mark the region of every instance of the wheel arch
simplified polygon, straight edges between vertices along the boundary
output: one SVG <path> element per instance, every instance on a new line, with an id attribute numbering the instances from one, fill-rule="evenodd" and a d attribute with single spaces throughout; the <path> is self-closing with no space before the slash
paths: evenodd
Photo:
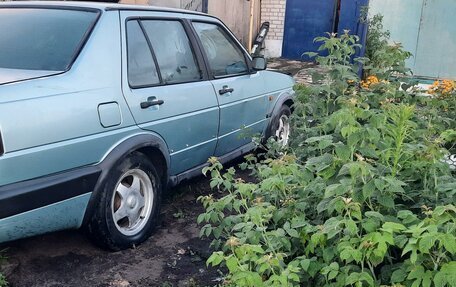
<path id="1" fill-rule="evenodd" d="M 87 225 L 99 201 L 103 187 L 108 177 L 109 172 L 114 165 L 123 160 L 130 154 L 134 152 L 139 152 L 144 154 L 154 165 L 156 167 L 160 177 L 163 188 L 165 190 L 168 182 L 169 176 L 170 159 L 167 146 L 164 140 L 160 136 L 153 134 L 137 134 L 122 141 L 112 148 L 98 165 L 101 169 L 101 173 L 93 191 L 85 212 L 84 218 L 82 224 L 83 227 Z"/>
<path id="2" fill-rule="evenodd" d="M 288 98 L 288 99 L 284 101 L 282 105 L 286 105 L 290 108 L 291 112 L 294 112 L 294 100 L 292 98 Z"/>

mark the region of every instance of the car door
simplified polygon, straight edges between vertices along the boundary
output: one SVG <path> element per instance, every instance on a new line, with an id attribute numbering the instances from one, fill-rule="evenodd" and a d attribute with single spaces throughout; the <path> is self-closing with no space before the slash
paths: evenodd
<path id="1" fill-rule="evenodd" d="M 263 79 L 260 72 L 252 73 L 250 68 L 249 57 L 229 31 L 219 23 L 211 22 L 193 21 L 192 23 L 199 40 L 210 73 L 211 81 L 218 98 L 220 109 L 220 120 L 219 137 L 215 155 L 221 156 L 251 142 L 254 135 L 261 135 L 264 130 L 267 120 L 266 115 L 268 102 Z"/>
<path id="2" fill-rule="evenodd" d="M 123 25 L 124 52 L 123 67 L 123 93 L 137 124 L 142 129 L 152 131 L 160 135 L 167 143 L 171 161 L 171 175 L 177 174 L 206 162 L 209 157 L 213 155 L 216 147 L 219 118 L 219 111 L 217 99 L 206 72 L 202 67 L 204 63 L 200 52 L 195 45 L 195 38 L 188 23 L 184 20 L 172 18 L 155 18 L 153 12 L 127 11 L 121 11 L 121 18 Z"/>

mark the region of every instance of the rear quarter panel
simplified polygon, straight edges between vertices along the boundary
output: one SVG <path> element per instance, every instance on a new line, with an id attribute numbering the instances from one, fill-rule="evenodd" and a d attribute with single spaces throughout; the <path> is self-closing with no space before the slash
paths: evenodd
<path id="1" fill-rule="evenodd" d="M 0 158 L 0 186 L 92 164 L 100 161 L 113 144 L 130 135 L 137 129 L 122 95 L 120 86 L 121 64 L 119 19 L 117 11 L 104 12 L 84 48 L 70 71 L 60 75 L 4 85 L 0 86 L 0 126 L 5 152 Z M 117 102 L 120 108 L 121 125 L 105 129 L 100 123 L 98 112 L 98 104 Z"/>

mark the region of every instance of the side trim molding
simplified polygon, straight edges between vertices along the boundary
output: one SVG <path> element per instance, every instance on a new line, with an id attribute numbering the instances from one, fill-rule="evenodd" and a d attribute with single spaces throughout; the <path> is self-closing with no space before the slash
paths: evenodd
<path id="1" fill-rule="evenodd" d="M 55 203 L 93 191 L 101 172 L 100 168 L 96 166 L 88 166 L 90 167 L 81 168 L 53 175 L 11 184 L 0 187 L 0 219 L 8 217 L 35 209 Z"/>

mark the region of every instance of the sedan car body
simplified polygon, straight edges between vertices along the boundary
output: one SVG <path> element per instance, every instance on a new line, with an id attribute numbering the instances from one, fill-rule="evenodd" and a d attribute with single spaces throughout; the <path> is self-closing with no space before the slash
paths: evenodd
<path id="1" fill-rule="evenodd" d="M 149 236 L 157 219 L 161 192 L 171 186 L 199 174 L 210 156 L 218 156 L 223 163 L 253 149 L 252 135 L 281 136 L 279 121 L 287 121 L 293 101 L 293 80 L 288 76 L 257 68 L 255 62 L 221 21 L 208 15 L 181 10 L 126 5 L 67 2 L 10 2 L 0 4 L 0 153 L 0 242 L 63 229 L 85 227 L 91 237 L 102 246 L 116 250 L 139 243 Z"/>

